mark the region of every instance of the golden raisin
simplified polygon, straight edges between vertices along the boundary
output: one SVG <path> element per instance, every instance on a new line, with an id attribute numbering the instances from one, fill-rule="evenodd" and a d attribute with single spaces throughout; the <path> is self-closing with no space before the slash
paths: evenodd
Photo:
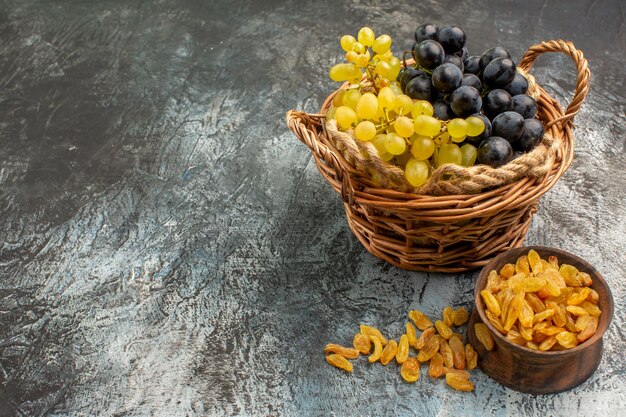
<path id="1" fill-rule="evenodd" d="M 453 325 L 454 323 L 454 313 L 455 313 L 453 308 L 449 306 L 448 306 L 443 309 L 442 314 L 442 318 L 444 323 L 449 327 Z"/>
<path id="2" fill-rule="evenodd" d="M 552 255 L 548 257 L 548 261 L 554 268 L 558 270 L 559 268 L 558 258 L 555 256 Z"/>
<path id="3" fill-rule="evenodd" d="M 463 343 L 457 338 L 451 338 L 449 341 L 449 345 L 452 351 L 453 357 L 453 364 L 456 369 L 465 369 L 465 364 L 466 360 L 465 355 L 465 349 Z"/>
<path id="4" fill-rule="evenodd" d="M 409 345 L 417 349 L 417 340 L 416 332 L 415 328 L 411 323 L 407 322 L 405 327 L 406 329 L 406 334 L 408 338 Z"/>
<path id="5" fill-rule="evenodd" d="M 374 345 L 374 352 L 368 357 L 368 361 L 371 363 L 378 361 L 381 357 L 382 353 L 383 350 L 381 340 L 374 336 L 369 336 L 369 337 L 371 341 Z"/>
<path id="6" fill-rule="evenodd" d="M 482 323 L 476 323 L 474 326 L 474 331 L 477 338 L 484 346 L 489 351 L 494 348 L 494 341 L 491 335 L 487 326 Z"/>
<path id="7" fill-rule="evenodd" d="M 519 330 L 520 335 L 527 341 L 532 341 L 533 334 L 533 330 L 532 327 L 520 327 Z"/>
<path id="8" fill-rule="evenodd" d="M 439 337 L 435 337 L 434 335 L 429 338 L 426 342 L 424 346 L 419 352 L 417 358 L 421 362 L 425 362 L 431 359 L 434 355 L 439 349 L 439 341 L 440 343 Z"/>
<path id="9" fill-rule="evenodd" d="M 588 301 L 584 301 L 580 306 L 586 310 L 589 314 L 595 317 L 599 317 L 601 315 L 601 311 L 599 307 L 596 305 Z"/>
<path id="10" fill-rule="evenodd" d="M 446 373 L 446 383 L 451 387 L 456 390 L 461 391 L 474 391 L 474 386 L 472 382 L 460 375 L 456 373 Z"/>
<path id="11" fill-rule="evenodd" d="M 595 334 L 596 331 L 598 326 L 598 320 L 596 317 L 590 316 L 591 318 L 588 322 L 586 327 L 577 335 L 579 342 L 582 342 L 586 340 Z"/>
<path id="12" fill-rule="evenodd" d="M 590 288 L 590 292 L 588 297 L 587 300 L 588 301 L 595 304 L 598 304 L 599 300 L 599 294 L 592 288 Z"/>
<path id="13" fill-rule="evenodd" d="M 515 323 L 519 316 L 523 307 L 525 293 L 521 292 L 516 294 L 510 304 L 507 315 L 506 320 L 503 326 L 505 330 L 509 331 Z"/>
<path id="14" fill-rule="evenodd" d="M 371 348 L 371 342 L 369 337 L 361 333 L 357 333 L 354 337 L 353 342 L 353 347 L 357 350 L 362 354 L 368 354 Z"/>
<path id="15" fill-rule="evenodd" d="M 584 315 L 578 317 L 575 322 L 575 328 L 577 332 L 579 332 L 583 331 L 592 320 L 592 316 L 584 316 Z"/>
<path id="16" fill-rule="evenodd" d="M 493 313 L 487 310 L 485 313 L 489 321 L 496 329 L 496 330 L 502 334 L 506 334 L 506 332 L 502 326 L 502 325 L 499 319 L 493 315 Z"/>
<path id="17" fill-rule="evenodd" d="M 359 355 L 359 351 L 355 349 L 351 348 L 347 348 L 336 344 L 327 344 L 324 349 L 324 352 L 327 354 L 333 353 L 334 354 L 338 354 L 348 359 L 356 359 Z"/>
<path id="18" fill-rule="evenodd" d="M 530 293 L 526 293 L 525 298 L 526 300 L 530 305 L 535 313 L 539 313 L 545 311 L 546 307 L 542 299 L 538 297 L 535 293 L 532 293 L 528 292 Z"/>
<path id="19" fill-rule="evenodd" d="M 567 300 L 567 305 L 571 306 L 574 305 L 578 305 L 585 301 L 589 295 L 590 293 L 590 288 L 588 287 L 583 287 L 576 292 L 570 295 Z"/>
<path id="20" fill-rule="evenodd" d="M 588 273 L 584 272 L 579 272 L 577 277 L 581 282 L 583 286 L 591 286 L 593 282 L 592 278 L 591 277 Z"/>
<path id="21" fill-rule="evenodd" d="M 515 271 L 515 266 L 512 264 L 508 263 L 504 265 L 500 271 L 500 275 L 504 277 L 505 278 L 509 278 L 514 275 Z"/>
<path id="22" fill-rule="evenodd" d="M 533 310 L 529 303 L 524 299 L 522 301 L 522 308 L 519 315 L 519 321 L 522 327 L 532 327 L 533 324 L 534 314 Z"/>
<path id="23" fill-rule="evenodd" d="M 539 344 L 538 349 L 542 351 L 546 351 L 551 349 L 555 344 L 557 340 L 555 335 L 553 335 L 548 337 Z"/>
<path id="24" fill-rule="evenodd" d="M 554 310 L 552 309 L 547 309 L 543 311 L 543 312 L 535 314 L 533 320 L 533 324 L 536 324 L 541 322 L 552 317 L 554 314 Z"/>
<path id="25" fill-rule="evenodd" d="M 522 273 L 526 275 L 530 274 L 530 268 L 527 255 L 523 255 L 517 259 L 515 266 L 515 272 L 518 273 Z"/>
<path id="26" fill-rule="evenodd" d="M 503 325 L 505 324 L 508 313 L 509 307 L 511 302 L 515 296 L 515 294 L 512 290 L 508 289 L 505 292 L 505 297 L 503 302 L 502 303 L 501 309 L 500 320 Z"/>
<path id="27" fill-rule="evenodd" d="M 440 335 L 446 339 L 450 338 L 452 334 L 452 330 L 442 321 L 438 320 L 436 321 L 435 322 L 435 327 Z"/>
<path id="28" fill-rule="evenodd" d="M 499 317 L 501 314 L 501 309 L 499 304 L 497 300 L 492 293 L 486 290 L 481 290 L 480 294 L 484 302 L 487 309 L 492 312 L 495 316 Z"/>
<path id="29" fill-rule="evenodd" d="M 428 328 L 433 326 L 433 324 L 427 316 L 418 310 L 412 310 L 408 312 L 408 316 L 415 324 L 417 328 L 423 331 Z"/>
<path id="30" fill-rule="evenodd" d="M 409 357 L 402 365 L 400 371 L 401 375 L 405 381 L 410 383 L 415 382 L 419 379 L 420 367 L 420 362 L 414 357 Z"/>
<path id="31" fill-rule="evenodd" d="M 539 346 L 535 343 L 530 341 L 526 343 L 526 347 L 531 349 L 538 350 L 539 348 Z"/>
<path id="32" fill-rule="evenodd" d="M 578 345 L 578 340 L 576 334 L 575 334 L 571 332 L 564 331 L 556 335 L 557 342 L 562 346 L 566 348 L 572 348 Z"/>
<path id="33" fill-rule="evenodd" d="M 422 332 L 422 333 L 418 339 L 414 348 L 418 350 L 423 348 L 428 340 L 430 338 L 434 336 L 436 331 L 434 327 L 430 327 Z"/>
<path id="34" fill-rule="evenodd" d="M 454 312 L 453 320 L 453 324 L 458 327 L 466 323 L 469 318 L 469 315 L 465 307 L 461 307 L 455 311 Z"/>
<path id="35" fill-rule="evenodd" d="M 409 345 L 408 336 L 404 333 L 400 338 L 396 354 L 396 361 L 399 365 L 403 363 L 407 360 L 409 352 Z"/>
<path id="36" fill-rule="evenodd" d="M 465 348 L 466 366 L 467 370 L 471 370 L 477 367 L 478 356 L 477 353 L 470 344 L 466 344 Z"/>
<path id="37" fill-rule="evenodd" d="M 487 283 L 484 289 L 492 293 L 496 293 L 500 291 L 502 288 L 502 283 L 503 285 L 502 279 L 497 273 L 495 270 L 492 270 L 488 276 L 487 281 Z"/>
<path id="38" fill-rule="evenodd" d="M 388 344 L 387 344 L 383 350 L 380 358 L 380 362 L 381 364 L 386 366 L 396 355 L 398 346 L 397 342 L 394 340 L 389 340 Z"/>
<path id="39" fill-rule="evenodd" d="M 575 305 L 568 305 L 566 308 L 567 311 L 572 314 L 576 316 L 589 315 L 589 312 L 585 309 L 579 306 Z"/>
<path id="40" fill-rule="evenodd" d="M 541 261 L 541 259 L 539 255 L 535 250 L 531 249 L 528 253 L 527 257 L 531 269 L 534 274 L 536 274 L 543 271 L 543 267 Z"/>
<path id="41" fill-rule="evenodd" d="M 552 301 L 547 301 L 546 306 L 550 309 L 554 311 L 552 318 L 555 325 L 561 327 L 565 325 L 566 321 L 566 311 L 563 305 L 559 305 Z"/>
<path id="42" fill-rule="evenodd" d="M 565 281 L 567 285 L 571 287 L 575 287 L 582 286 L 582 283 L 578 275 L 579 272 L 577 268 L 571 265 L 566 264 L 562 264 L 559 269 L 559 272 Z"/>
<path id="43" fill-rule="evenodd" d="M 377 328 L 371 326 L 365 325 L 360 325 L 360 332 L 365 335 L 369 337 L 369 336 L 373 336 L 377 338 L 384 347 L 388 342 L 387 340 Z"/>
<path id="44" fill-rule="evenodd" d="M 512 329 L 507 333 L 506 337 L 509 341 L 515 344 L 524 346 L 527 342 L 516 329 Z"/>
<path id="45" fill-rule="evenodd" d="M 439 349 L 439 353 L 440 353 L 443 359 L 443 363 L 444 363 L 446 367 L 448 367 L 452 368 L 454 365 L 454 359 L 452 350 L 447 340 L 442 338 L 443 339 L 440 339 Z"/>
<path id="46" fill-rule="evenodd" d="M 342 356 L 338 354 L 331 354 L 326 356 L 326 361 L 331 365 L 338 368 L 348 372 L 353 372 L 353 366 L 347 359 Z"/>
<path id="47" fill-rule="evenodd" d="M 537 331 L 543 334 L 548 336 L 552 336 L 564 331 L 566 330 L 562 327 L 554 326 L 548 326 Z"/>
<path id="48" fill-rule="evenodd" d="M 431 377 L 437 378 L 441 377 L 444 373 L 443 356 L 439 353 L 435 353 L 431 359 L 429 363 L 429 367 L 428 372 Z"/>

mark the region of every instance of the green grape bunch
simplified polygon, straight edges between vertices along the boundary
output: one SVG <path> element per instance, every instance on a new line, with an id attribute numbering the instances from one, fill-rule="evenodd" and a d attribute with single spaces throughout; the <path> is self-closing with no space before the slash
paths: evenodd
<path id="1" fill-rule="evenodd" d="M 349 85 L 335 94 L 331 106 L 326 115 L 327 120 L 335 120 L 339 129 L 343 131 L 350 131 L 358 141 L 369 142 L 373 145 L 382 161 L 394 164 L 404 169 L 406 180 L 415 188 L 426 183 L 433 170 L 445 164 L 450 163 L 468 167 L 475 164 L 478 149 L 465 138 L 479 136 L 486 129 L 481 117 L 472 116 L 444 121 L 435 118 L 433 105 L 428 100 L 416 100 L 403 93 L 397 78 L 402 66 L 399 59 L 393 56 L 390 49 L 393 40 L 386 34 L 376 38 L 371 28 L 365 27 L 359 31 L 357 39 L 349 35 L 341 36 L 340 44 L 346 53 L 347 63 L 337 64 L 330 69 L 330 78 L 336 81 L 348 81 Z M 370 46 L 375 54 L 370 59 Z"/>

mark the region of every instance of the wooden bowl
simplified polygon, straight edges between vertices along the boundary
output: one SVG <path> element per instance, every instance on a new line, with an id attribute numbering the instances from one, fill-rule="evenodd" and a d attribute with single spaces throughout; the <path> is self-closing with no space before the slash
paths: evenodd
<path id="1" fill-rule="evenodd" d="M 602 357 L 603 347 L 602 337 L 610 324 L 613 315 L 614 305 L 613 298 L 606 282 L 598 271 L 586 261 L 563 250 L 540 246 L 528 246 L 513 249 L 501 254 L 488 263 L 481 271 L 476 282 L 474 292 L 475 306 L 469 320 L 467 334 L 468 340 L 479 356 L 479 365 L 485 373 L 503 385 L 518 391 L 536 394 L 546 394 L 566 391 L 579 385 L 591 376 L 598 366 Z M 599 306 L 602 311 L 596 333 L 590 338 L 574 348 L 560 351 L 538 351 L 517 345 L 509 341 L 491 325 L 484 312 L 485 308 L 480 293 L 486 285 L 489 272 L 494 269 L 498 271 L 507 263 L 514 263 L 521 256 L 527 253 L 532 248 L 544 259 L 551 255 L 557 256 L 559 264 L 567 263 L 589 274 L 593 280 L 591 287 L 599 293 Z M 489 351 L 476 338 L 474 328 L 475 323 L 485 323 L 495 341 L 493 350 Z"/>

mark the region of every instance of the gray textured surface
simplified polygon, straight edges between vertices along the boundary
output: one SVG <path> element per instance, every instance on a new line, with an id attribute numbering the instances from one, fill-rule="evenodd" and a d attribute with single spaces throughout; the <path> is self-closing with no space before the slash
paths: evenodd
<path id="1" fill-rule="evenodd" d="M 625 17 L 623 1 L 478 2 L 288 1 L 13 1 L 0 1 L 0 416 L 390 415 L 558 415 L 617 416 L 626 414 L 625 310 L 626 238 Z M 284 114 L 290 107 L 315 111 L 333 86 L 326 69 L 340 58 L 337 36 L 368 24 L 395 37 L 396 51 L 410 46 L 413 27 L 425 21 L 460 24 L 468 33 L 472 54 L 499 44 L 509 48 L 517 60 L 534 41 L 563 37 L 585 51 L 593 74 L 590 96 L 577 119 L 576 158 L 570 170 L 543 199 L 528 236 L 528 243 L 557 246 L 583 256 L 601 271 L 613 289 L 617 312 L 605 339 L 605 358 L 592 378 L 571 392 L 550 396 L 530 396 L 508 390 L 476 371 L 476 393 L 457 394 L 425 376 L 415 385 L 403 384 L 394 369 L 358 363 L 352 376 L 327 366 L 321 351 L 325 342 L 349 343 L 358 323 L 372 323 L 398 337 L 408 309 L 417 307 L 433 315 L 449 304 L 470 306 L 474 274 L 440 275 L 405 272 L 380 262 L 364 251 L 347 227 L 339 198 L 318 174 L 309 152 L 285 127 Z M 541 57 L 534 74 L 562 102 L 572 97 L 574 69 L 564 56 Z"/>

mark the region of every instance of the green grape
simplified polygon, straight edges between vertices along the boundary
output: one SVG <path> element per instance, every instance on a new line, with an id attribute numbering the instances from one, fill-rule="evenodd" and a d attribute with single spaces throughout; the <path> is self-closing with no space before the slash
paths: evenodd
<path id="1" fill-rule="evenodd" d="M 363 44 L 359 42 L 355 42 L 352 47 L 352 51 L 357 52 L 355 53 L 360 54 L 365 53 L 366 49 L 366 48 Z"/>
<path id="2" fill-rule="evenodd" d="M 372 48 L 374 52 L 378 54 L 382 54 L 386 52 L 390 49 L 392 42 L 392 38 L 388 35 L 384 34 L 376 38 L 372 45 Z"/>
<path id="3" fill-rule="evenodd" d="M 343 35 L 340 40 L 340 44 L 343 50 L 347 52 L 352 50 L 354 43 L 356 43 L 356 39 L 353 36 L 349 35 Z"/>
<path id="4" fill-rule="evenodd" d="M 367 27 L 364 27 L 359 30 L 357 37 L 358 38 L 358 42 L 366 46 L 372 46 L 375 40 L 375 36 L 374 32 L 371 28 Z"/>
<path id="5" fill-rule="evenodd" d="M 378 110 L 378 99 L 373 93 L 369 93 L 369 92 L 362 95 L 359 99 L 356 106 L 356 113 L 360 119 L 364 119 L 375 120 Z"/>
<path id="6" fill-rule="evenodd" d="M 415 159 L 420 160 L 426 160 L 432 156 L 434 152 L 436 147 L 435 143 L 432 138 L 425 136 L 414 135 L 413 143 L 411 149 L 411 153 Z"/>
<path id="7" fill-rule="evenodd" d="M 414 129 L 412 120 L 405 116 L 397 117 L 394 123 L 394 128 L 397 134 L 405 138 L 409 137 L 414 133 Z"/>
<path id="8" fill-rule="evenodd" d="M 385 134 L 377 134 L 371 142 L 376 149 L 380 158 L 385 162 L 387 162 L 395 156 L 386 151 L 385 146 L 386 139 L 387 135 Z"/>
<path id="9" fill-rule="evenodd" d="M 471 137 L 477 136 L 483 133 L 485 129 L 484 121 L 479 118 L 474 116 L 471 116 L 466 119 L 465 120 L 468 126 L 467 129 L 467 135 Z"/>
<path id="10" fill-rule="evenodd" d="M 414 159 L 410 159 L 406 164 L 405 171 L 405 177 L 409 183 L 415 187 L 418 187 L 424 184 L 428 180 L 429 176 L 429 168 L 427 163 L 423 161 Z"/>
<path id="11" fill-rule="evenodd" d="M 360 74 L 360 69 L 355 65 L 351 63 L 342 63 L 334 65 L 330 70 L 329 73 L 330 78 L 334 81 L 345 81 L 353 77 L 358 71 Z"/>
<path id="12" fill-rule="evenodd" d="M 460 147 L 460 149 L 462 156 L 462 160 L 461 165 L 468 167 L 473 166 L 476 160 L 477 156 L 477 148 L 468 143 Z"/>
<path id="13" fill-rule="evenodd" d="M 385 162 L 389 162 L 394 156 L 394 155 L 388 152 L 383 152 L 385 153 L 380 154 L 380 158 Z"/>
<path id="14" fill-rule="evenodd" d="M 438 143 L 441 145 L 447 144 L 451 142 L 451 138 L 448 132 L 447 131 L 440 134 L 437 139 Z"/>
<path id="15" fill-rule="evenodd" d="M 352 84 L 358 84 L 361 82 L 363 75 L 363 74 L 360 69 L 357 68 L 358 70 L 353 77 L 346 80 Z"/>
<path id="16" fill-rule="evenodd" d="M 392 57 L 389 61 L 390 69 L 388 73 L 386 78 L 390 80 L 395 80 L 398 76 L 402 66 L 401 62 L 398 58 L 394 57 Z"/>
<path id="17" fill-rule="evenodd" d="M 411 115 L 415 118 L 421 115 L 433 116 L 434 112 L 433 107 L 431 103 L 425 100 L 416 100 L 413 104 L 411 111 Z"/>
<path id="18" fill-rule="evenodd" d="M 333 98 L 332 103 L 334 107 L 338 107 L 342 105 L 343 105 L 343 98 L 345 94 L 345 90 L 339 90 L 341 91 L 337 92 Z"/>
<path id="19" fill-rule="evenodd" d="M 461 165 L 462 161 L 462 154 L 460 149 L 457 145 L 453 144 L 445 144 L 440 147 L 438 154 L 437 161 L 437 168 L 447 163 L 453 163 L 451 164 Z"/>
<path id="20" fill-rule="evenodd" d="M 447 130 L 451 137 L 453 142 L 460 142 L 467 136 L 468 130 L 468 123 L 464 119 L 456 118 L 449 121 L 447 125 Z"/>
<path id="21" fill-rule="evenodd" d="M 374 55 L 377 61 L 385 61 L 389 62 L 389 61 L 393 56 L 393 55 L 390 49 L 384 53 Z"/>
<path id="22" fill-rule="evenodd" d="M 343 98 L 343 105 L 355 109 L 358 102 L 362 95 L 358 89 L 353 88 L 346 91 Z"/>
<path id="23" fill-rule="evenodd" d="M 388 78 L 388 74 L 390 73 L 391 69 L 391 67 L 389 63 L 385 61 L 380 61 L 376 63 L 375 67 L 375 71 L 380 77 L 384 78 Z"/>
<path id="24" fill-rule="evenodd" d="M 405 152 L 406 148 L 406 140 L 396 133 L 389 133 L 386 135 L 385 146 L 385 150 L 390 153 L 394 155 L 400 155 Z"/>
<path id="25" fill-rule="evenodd" d="M 450 137 L 450 140 L 455 143 L 460 143 L 464 141 L 466 137 L 464 136 L 462 137 Z"/>
<path id="26" fill-rule="evenodd" d="M 376 128 L 374 124 L 370 121 L 362 121 L 356 126 L 355 130 L 355 134 L 356 138 L 362 141 L 369 141 L 373 139 L 376 135 Z"/>
<path id="27" fill-rule="evenodd" d="M 335 118 L 340 128 L 344 130 L 347 130 L 358 122 L 358 118 L 355 111 L 350 107 L 344 105 L 338 108 L 335 113 Z"/>
<path id="28" fill-rule="evenodd" d="M 400 86 L 396 83 L 390 83 L 389 88 L 391 88 L 394 93 L 396 96 L 404 94 Z"/>
<path id="29" fill-rule="evenodd" d="M 335 113 L 337 109 L 338 108 L 333 106 L 327 111 L 326 115 L 326 119 L 329 120 L 334 120 L 335 116 Z"/>
<path id="30" fill-rule="evenodd" d="M 414 120 L 414 129 L 417 134 L 430 137 L 434 137 L 440 132 L 441 128 L 441 122 L 437 119 L 431 116 L 419 115 Z"/>
<path id="31" fill-rule="evenodd" d="M 378 97 L 378 102 L 379 108 L 383 109 L 392 110 L 394 106 L 395 100 L 395 95 L 390 87 L 384 87 L 379 90 Z"/>
<path id="32" fill-rule="evenodd" d="M 346 60 L 351 63 L 356 63 L 357 58 L 359 55 L 357 52 L 353 51 L 349 51 L 347 52 L 346 53 Z"/>
<path id="33" fill-rule="evenodd" d="M 356 59 L 356 64 L 359 68 L 363 68 L 367 66 L 369 64 L 370 60 L 370 56 L 369 51 L 365 51 L 367 52 L 364 54 L 359 54 Z"/>
<path id="34" fill-rule="evenodd" d="M 413 106 L 412 99 L 408 96 L 401 93 L 396 95 L 394 105 L 394 111 L 399 114 L 404 115 L 410 113 Z M 388 86 L 394 91 L 394 87 L 399 88 L 395 84 Z"/>

